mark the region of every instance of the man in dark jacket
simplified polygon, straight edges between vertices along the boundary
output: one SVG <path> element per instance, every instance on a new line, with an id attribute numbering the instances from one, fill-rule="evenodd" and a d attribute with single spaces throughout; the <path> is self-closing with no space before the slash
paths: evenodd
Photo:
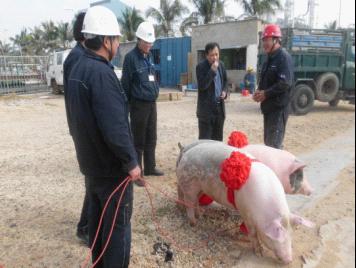
<path id="1" fill-rule="evenodd" d="M 101 5 L 89 8 L 84 18 L 83 31 L 86 39 L 85 44 L 87 49 L 84 54 L 73 68 L 69 76 L 67 96 L 68 102 L 68 115 L 80 170 L 88 178 L 89 212 L 89 239 L 91 246 L 94 241 L 103 207 L 111 194 L 126 177 L 130 176 L 134 180 L 141 179 L 141 171 L 138 165 L 136 152 L 133 143 L 128 118 L 128 108 L 126 96 L 110 62 L 117 52 L 119 45 L 120 28 L 113 12 Z M 114 195 L 104 215 L 102 225 L 92 253 L 92 262 L 96 262 L 109 238 L 110 229 L 113 223 L 115 224 L 110 242 L 102 258 L 94 267 L 105 267 L 128 268 L 130 259 L 131 239 L 131 225 L 130 221 L 132 213 L 133 197 L 132 182 L 128 186 L 124 194 L 118 212 L 118 216 L 114 223 L 114 217 L 117 205 L 122 192 L 122 188 Z"/>
<path id="2" fill-rule="evenodd" d="M 263 34 L 263 46 L 265 51 L 268 56 L 267 61 L 263 64 L 260 76 L 259 87 L 258 91 L 254 94 L 254 100 L 261 103 L 261 108 L 264 115 L 264 141 L 266 145 L 279 149 L 283 149 L 283 143 L 285 135 L 286 127 L 289 115 L 290 93 L 293 85 L 294 75 L 292 59 L 288 52 L 281 47 L 281 41 L 282 35 L 280 27 L 277 25 L 267 25 Z"/>
<path id="3" fill-rule="evenodd" d="M 64 93 L 65 105 L 67 113 L 67 118 L 70 134 L 72 133 L 71 129 L 71 125 L 69 121 L 68 114 L 68 100 L 67 95 L 68 79 L 71 71 L 74 65 L 78 62 L 80 58 L 85 52 L 84 43 L 85 40 L 84 35 L 81 31 L 82 31 L 83 23 L 85 15 L 85 11 L 77 15 L 73 28 L 73 34 L 74 38 L 77 42 L 76 46 L 72 50 L 66 59 L 63 66 L 64 70 L 63 81 L 64 79 Z M 88 218 L 89 200 L 87 192 L 87 178 L 85 178 L 85 186 L 86 190 L 83 204 L 80 219 L 77 225 L 77 237 L 81 239 L 84 243 L 89 244 L 88 229 Z"/>
<path id="4" fill-rule="evenodd" d="M 150 51 L 155 41 L 154 26 L 148 22 L 142 22 L 139 26 L 136 33 L 137 40 L 137 46 L 129 53 L 125 56 L 123 67 L 122 83 L 130 103 L 130 117 L 132 130 L 136 149 L 140 165 L 144 162 L 144 175 L 149 176 L 162 176 L 165 174 L 156 168 L 156 164 L 155 153 L 157 141 L 157 106 L 156 101 L 159 94 L 159 87 L 156 78 L 155 71 Z M 136 184 L 141 187 L 140 180 Z"/>
<path id="5" fill-rule="evenodd" d="M 227 96 L 227 76 L 225 68 L 222 62 L 219 60 L 220 56 L 220 46 L 216 43 L 210 43 L 206 45 L 205 51 L 206 59 L 197 66 L 196 70 L 198 85 L 198 98 L 197 115 L 199 123 L 199 139 L 207 139 L 221 141 L 223 140 L 223 136 L 224 124 L 226 115 L 225 110 L 225 100 Z"/>

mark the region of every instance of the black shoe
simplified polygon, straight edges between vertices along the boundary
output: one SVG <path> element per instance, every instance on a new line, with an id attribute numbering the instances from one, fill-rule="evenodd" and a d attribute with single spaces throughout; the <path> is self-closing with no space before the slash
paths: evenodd
<path id="1" fill-rule="evenodd" d="M 145 169 L 144 174 L 146 176 L 164 176 L 164 173 L 158 169 L 155 168 L 154 170 L 150 170 L 146 171 Z"/>
<path id="2" fill-rule="evenodd" d="M 89 247 L 90 246 L 89 243 L 89 237 L 88 232 L 86 228 L 82 228 L 84 229 L 77 229 L 77 236 L 81 241 L 82 242 L 87 246 Z"/>

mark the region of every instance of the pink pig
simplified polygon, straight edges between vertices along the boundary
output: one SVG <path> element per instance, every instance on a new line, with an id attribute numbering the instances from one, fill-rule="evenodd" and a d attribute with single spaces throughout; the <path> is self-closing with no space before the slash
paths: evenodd
<path id="1" fill-rule="evenodd" d="M 308 196 L 312 194 L 313 190 L 304 172 L 304 168 L 306 167 L 306 164 L 297 159 L 294 155 L 287 151 L 283 150 L 276 149 L 263 145 L 248 145 L 240 149 L 241 152 L 247 153 L 251 155 L 259 161 L 263 163 L 274 171 L 277 176 L 281 182 L 283 186 L 284 190 L 286 194 L 300 194 Z M 204 143 L 222 143 L 218 141 L 206 140 L 200 140 L 187 146 L 182 149 L 186 152 L 197 145 Z"/>
<path id="2" fill-rule="evenodd" d="M 262 248 L 259 242 L 263 243 L 274 252 L 277 258 L 286 264 L 292 262 L 292 250 L 291 225 L 302 224 L 312 228 L 312 223 L 298 216 L 291 214 L 286 199 L 285 193 L 281 183 L 273 171 L 261 162 L 253 162 L 249 177 L 245 185 L 239 190 L 234 192 L 235 202 L 235 206 L 230 203 L 227 196 L 227 189 L 224 183 L 220 180 L 221 165 L 224 160 L 230 157 L 232 152 L 241 150 L 224 144 L 219 142 L 208 142 L 186 147 L 182 151 L 177 163 L 178 194 L 179 198 L 198 207 L 198 200 L 200 195 L 204 193 L 210 196 L 217 202 L 232 209 L 238 206 L 239 211 L 249 230 L 249 237 L 256 253 L 261 253 Z M 187 208 L 188 218 L 193 226 L 197 223 L 195 216 L 197 211 L 192 208 Z M 253 157 L 247 154 L 251 159 Z"/>
<path id="3" fill-rule="evenodd" d="M 306 166 L 303 162 L 299 161 L 294 155 L 286 151 L 277 149 L 263 145 L 248 145 L 245 147 L 241 148 L 241 152 L 249 153 L 250 154 L 273 170 L 276 174 L 280 180 L 283 186 L 285 193 L 290 194 L 295 194 L 312 195 L 313 190 L 308 181 L 303 171 Z"/>

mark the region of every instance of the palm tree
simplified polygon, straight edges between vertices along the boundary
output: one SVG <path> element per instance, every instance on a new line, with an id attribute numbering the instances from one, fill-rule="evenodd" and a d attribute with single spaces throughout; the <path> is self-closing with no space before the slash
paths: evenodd
<path id="1" fill-rule="evenodd" d="M 32 40 L 33 40 L 31 35 L 25 27 L 20 33 L 14 37 L 10 38 L 10 39 L 13 43 L 16 46 L 20 49 L 21 53 L 26 54 L 30 54 L 31 50 L 31 44 Z"/>
<path id="2" fill-rule="evenodd" d="M 280 0 L 234 0 L 237 2 L 241 4 L 246 14 L 250 16 L 260 17 L 267 14 L 275 14 L 276 10 L 276 9 L 280 9 L 282 6 Z"/>
<path id="3" fill-rule="evenodd" d="M 73 35 L 71 26 L 69 23 L 65 23 L 61 22 L 56 26 L 57 28 L 57 33 L 59 41 L 60 45 L 61 43 L 61 48 L 66 49 L 67 49 L 70 47 L 70 43 L 73 39 Z"/>
<path id="4" fill-rule="evenodd" d="M 10 44 L 5 42 L 0 41 L 0 51 L 1 55 L 8 55 L 12 53 L 12 48 Z"/>
<path id="5" fill-rule="evenodd" d="M 191 28 L 194 26 L 199 24 L 200 20 L 200 14 L 197 12 L 192 12 L 191 15 L 183 20 L 180 27 L 180 31 L 182 35 L 183 36 L 187 36 L 191 34 Z"/>
<path id="6" fill-rule="evenodd" d="M 140 23 L 142 23 L 144 20 L 140 14 L 139 9 L 138 11 L 135 7 L 133 8 L 126 8 L 122 15 L 122 18 L 119 18 L 118 20 L 123 30 L 124 35 L 127 41 L 133 41 L 135 38 L 135 33 Z"/>
<path id="7" fill-rule="evenodd" d="M 203 19 L 203 23 L 206 24 L 210 23 L 214 21 L 218 18 L 221 17 L 219 18 L 225 17 L 225 8 L 226 0 L 192 0 L 193 3 L 198 13 Z"/>
<path id="8" fill-rule="evenodd" d="M 180 0 L 160 0 L 160 8 L 158 9 L 150 7 L 146 12 L 146 17 L 151 17 L 156 21 L 158 26 L 158 30 L 162 30 L 162 31 L 166 37 L 170 36 L 174 36 L 173 25 L 178 19 L 182 17 L 182 15 L 189 12 L 189 9 L 182 4 Z"/>
<path id="9" fill-rule="evenodd" d="M 31 49 L 34 55 L 42 55 L 46 52 L 44 50 L 46 46 L 45 42 L 43 38 L 44 33 L 42 29 L 39 27 L 35 27 L 31 30 L 32 40 L 31 45 Z"/>
<path id="10" fill-rule="evenodd" d="M 58 29 L 52 20 L 47 22 L 40 23 L 43 31 L 43 39 L 45 42 L 46 46 L 45 48 L 46 52 L 56 50 L 54 49 L 59 47 L 58 43 Z"/>
<path id="11" fill-rule="evenodd" d="M 330 30 L 337 30 L 337 22 L 336 20 L 332 22 L 330 22 L 324 25 L 324 28 Z"/>

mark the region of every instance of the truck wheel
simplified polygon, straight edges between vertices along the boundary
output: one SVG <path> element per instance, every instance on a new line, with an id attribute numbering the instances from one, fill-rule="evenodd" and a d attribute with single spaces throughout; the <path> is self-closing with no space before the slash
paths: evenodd
<path id="1" fill-rule="evenodd" d="M 317 79 L 316 88 L 316 95 L 317 99 L 323 102 L 330 102 L 334 100 L 339 90 L 340 82 L 338 77 L 333 73 L 326 73 L 322 75 Z"/>
<path id="2" fill-rule="evenodd" d="M 309 86 L 305 84 L 302 84 L 295 87 L 292 99 L 291 104 L 293 110 L 296 115 L 305 115 L 311 111 L 314 105 L 315 97 L 315 95 L 313 91 Z"/>
<path id="3" fill-rule="evenodd" d="M 61 90 L 59 86 L 57 84 L 55 80 L 51 80 L 51 82 L 52 94 L 57 95 L 61 94 Z"/>
<path id="4" fill-rule="evenodd" d="M 337 107 L 340 102 L 340 99 L 337 98 L 329 102 L 330 107 Z"/>

